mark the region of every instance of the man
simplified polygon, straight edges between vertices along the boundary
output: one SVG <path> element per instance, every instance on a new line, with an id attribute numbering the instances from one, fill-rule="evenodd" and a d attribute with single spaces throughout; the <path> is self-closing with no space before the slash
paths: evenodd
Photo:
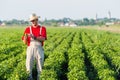
<path id="1" fill-rule="evenodd" d="M 43 47 L 42 47 L 44 43 L 43 43 L 47 38 L 46 32 L 46 28 L 44 26 L 40 26 L 38 23 L 38 18 L 39 18 L 36 14 L 32 14 L 29 19 L 31 20 L 29 21 L 33 24 L 32 25 L 27 27 L 24 32 L 24 34 L 22 38 L 23 41 L 26 45 L 27 43 L 28 48 L 27 46 L 27 53 L 26 51 L 27 55 L 26 60 L 26 65 L 27 71 L 29 75 L 29 76 L 28 80 L 32 80 L 33 79 L 32 74 L 32 70 L 34 62 L 34 60 L 36 60 L 37 68 L 37 80 L 39 80 L 41 71 L 42 71 L 42 68 L 44 60 L 44 52 Z"/>

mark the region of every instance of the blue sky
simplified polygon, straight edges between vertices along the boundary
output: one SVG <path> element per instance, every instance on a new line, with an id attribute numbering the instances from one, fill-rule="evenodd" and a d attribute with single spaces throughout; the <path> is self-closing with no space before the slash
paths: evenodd
<path id="1" fill-rule="evenodd" d="M 60 19 L 64 17 L 68 17 L 74 19 L 91 18 L 95 18 L 96 14 L 96 12 L 99 18 L 108 17 L 108 11 L 112 12 L 111 13 L 111 16 L 115 18 L 120 18 L 120 0 L 0 0 L 0 20 L 5 20 L 18 19 L 22 19 L 26 20 L 28 19 L 30 14 L 32 13 L 36 13 L 38 15 L 43 19 L 47 18 L 48 19 Z"/>

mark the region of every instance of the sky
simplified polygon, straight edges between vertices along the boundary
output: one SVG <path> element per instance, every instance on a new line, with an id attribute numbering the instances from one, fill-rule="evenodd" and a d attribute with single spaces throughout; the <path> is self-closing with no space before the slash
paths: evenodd
<path id="1" fill-rule="evenodd" d="M 94 19 L 97 13 L 98 18 L 101 18 L 108 17 L 108 11 L 112 12 L 111 13 L 111 17 L 115 18 L 119 18 L 120 20 L 120 0 L 0 0 L 0 20 L 10 20 L 15 19 L 24 20 L 28 20 L 30 14 L 35 13 L 39 16 L 41 16 L 41 19 L 61 19 L 65 17 L 68 17 L 72 19 L 76 19 L 89 18 L 91 19 L 92 18 Z"/>

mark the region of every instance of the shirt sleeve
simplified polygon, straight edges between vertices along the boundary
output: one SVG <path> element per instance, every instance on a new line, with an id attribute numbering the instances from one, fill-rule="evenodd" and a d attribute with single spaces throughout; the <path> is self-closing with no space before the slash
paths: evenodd
<path id="1" fill-rule="evenodd" d="M 43 27 L 43 29 L 42 36 L 46 38 L 44 39 L 47 40 L 47 32 L 45 27 Z"/>
<path id="2" fill-rule="evenodd" d="M 24 36 L 27 32 L 28 34 L 28 28 L 26 28 L 22 36 L 22 41 L 24 38 Z"/>

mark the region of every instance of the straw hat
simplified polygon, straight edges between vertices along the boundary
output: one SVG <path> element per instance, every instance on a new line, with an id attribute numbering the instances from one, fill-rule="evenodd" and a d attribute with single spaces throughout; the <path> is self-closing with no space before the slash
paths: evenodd
<path id="1" fill-rule="evenodd" d="M 29 19 L 30 21 L 35 20 L 41 17 L 39 16 L 38 16 L 34 13 L 30 15 Z"/>

